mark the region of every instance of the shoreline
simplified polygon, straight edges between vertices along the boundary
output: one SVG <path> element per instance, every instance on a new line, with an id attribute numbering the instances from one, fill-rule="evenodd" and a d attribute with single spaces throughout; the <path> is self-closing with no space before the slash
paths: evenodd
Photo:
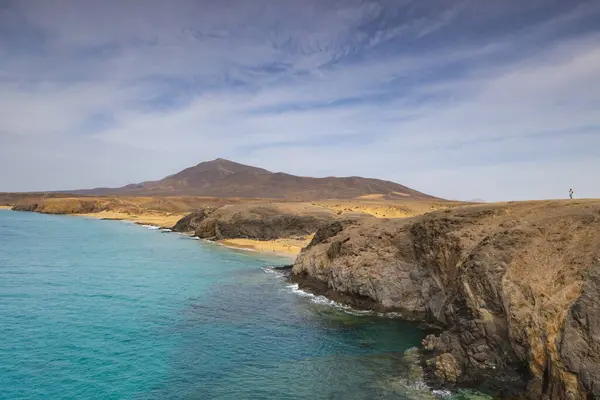
<path id="1" fill-rule="evenodd" d="M 310 241 L 312 237 L 303 240 L 295 239 L 279 239 L 264 241 L 255 239 L 235 238 L 216 241 L 207 241 L 234 250 L 250 251 L 268 255 L 273 255 L 290 259 L 293 262 L 300 252 Z M 116 211 L 100 211 L 102 212 L 90 213 L 54 214 L 51 215 L 64 215 L 89 218 L 91 219 L 113 221 L 127 221 L 142 226 L 155 226 L 159 229 L 172 229 L 177 222 L 188 214 L 171 214 L 149 213 L 132 214 Z M 0 210 L 11 210 L 12 206 L 4 205 L 0 205 Z"/>
<path id="2" fill-rule="evenodd" d="M 290 239 L 278 239 L 266 241 L 253 239 L 235 238 L 233 239 L 225 239 L 214 242 L 224 247 L 237 250 L 250 251 L 268 255 L 274 255 L 284 257 L 294 261 L 304 246 L 305 247 L 311 239 L 302 240 Z"/>
<path id="3" fill-rule="evenodd" d="M 179 214 L 173 215 L 147 214 L 142 213 L 140 214 L 131 214 L 114 211 L 101 211 L 103 212 L 91 213 L 87 213 L 65 214 L 63 215 L 69 215 L 94 219 L 101 220 L 123 221 L 132 222 L 138 225 L 156 226 L 160 229 L 171 229 L 179 219 L 184 216 Z"/>

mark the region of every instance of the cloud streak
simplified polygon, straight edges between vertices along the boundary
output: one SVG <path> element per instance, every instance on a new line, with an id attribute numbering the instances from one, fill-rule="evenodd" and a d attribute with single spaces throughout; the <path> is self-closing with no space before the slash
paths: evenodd
<path id="1" fill-rule="evenodd" d="M 593 23 L 600 15 L 600 5 L 594 2 L 557 1 L 505 2 L 492 5 L 474 1 L 332 1 L 228 2 L 178 1 L 168 7 L 159 1 L 82 4 L 69 1 L 9 2 L 0 12 L 0 123 L 0 169 L 17 171 L 0 177 L 0 190 L 39 190 L 116 185 L 161 177 L 204 160 L 220 157 L 302 175 L 367 175 L 396 181 L 438 196 L 461 199 L 480 198 L 491 200 L 564 197 L 565 189 L 574 186 L 579 196 L 600 196 L 600 179 L 588 171 L 600 168 L 600 113 L 600 31 Z"/>

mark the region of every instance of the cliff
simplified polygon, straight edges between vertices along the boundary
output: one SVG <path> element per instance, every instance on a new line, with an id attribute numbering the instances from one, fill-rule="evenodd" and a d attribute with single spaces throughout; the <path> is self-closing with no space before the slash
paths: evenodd
<path id="1" fill-rule="evenodd" d="M 293 278 L 303 286 L 360 306 L 398 311 L 407 318 L 427 322 L 440 328 L 439 334 L 429 336 L 423 341 L 424 364 L 431 380 L 440 385 L 456 385 L 484 384 L 505 395 L 523 394 L 530 399 L 600 399 L 600 201 L 555 201 L 471 206 L 446 210 L 406 219 L 364 219 L 356 221 L 336 221 L 318 230 L 311 243 L 301 252 L 293 266 Z"/>
<path id="2" fill-rule="evenodd" d="M 292 204 L 266 204 L 251 205 L 227 205 L 215 210 L 202 209 L 183 218 L 174 226 L 173 230 L 181 232 L 194 232 L 195 236 L 205 239 L 217 240 L 237 238 L 264 240 L 271 240 L 285 238 L 305 237 L 311 235 L 320 228 L 325 226 L 336 219 L 336 214 L 331 210 L 315 206 Z"/>

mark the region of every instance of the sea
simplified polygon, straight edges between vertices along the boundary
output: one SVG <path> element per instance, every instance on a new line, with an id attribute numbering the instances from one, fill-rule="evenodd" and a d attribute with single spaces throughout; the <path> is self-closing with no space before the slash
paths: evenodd
<path id="1" fill-rule="evenodd" d="M 320 297 L 304 293 L 288 283 L 274 267 L 289 264 L 291 260 L 250 252 L 233 250 L 153 227 L 121 222 L 0 210 L 0 399 L 284 399 L 457 399 L 488 398 L 469 392 L 433 391 L 424 383 L 415 349 L 424 335 L 420 328 L 391 316 L 357 312 Z"/>

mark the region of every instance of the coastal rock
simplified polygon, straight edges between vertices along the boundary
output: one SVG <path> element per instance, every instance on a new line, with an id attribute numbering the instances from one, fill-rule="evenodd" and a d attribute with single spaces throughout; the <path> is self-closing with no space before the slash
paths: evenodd
<path id="1" fill-rule="evenodd" d="M 23 204 L 17 204 L 12 207 L 13 212 L 14 211 L 29 212 L 35 212 L 38 208 L 38 204 L 36 203 L 25 203 Z"/>
<path id="2" fill-rule="evenodd" d="M 335 220 L 336 218 L 333 212 L 307 213 L 290 212 L 279 206 L 273 205 L 258 205 L 254 207 L 231 206 L 223 207 L 203 217 L 199 216 L 187 216 L 178 223 L 183 228 L 194 225 L 195 235 L 201 238 L 219 240 L 223 239 L 240 238 L 263 240 L 272 240 L 282 238 L 306 237 Z"/>
<path id="3" fill-rule="evenodd" d="M 181 219 L 173 226 L 172 231 L 177 232 L 191 232 L 196 230 L 200 226 L 202 222 L 207 216 L 207 212 L 202 209 L 187 215 Z"/>
<path id="4" fill-rule="evenodd" d="M 336 222 L 323 229 L 320 238 L 302 251 L 293 266 L 294 280 L 320 290 L 375 303 L 384 309 L 398 311 L 407 318 L 426 322 L 441 327 L 441 333 L 427 337 L 423 344 L 432 376 L 462 386 L 481 382 L 503 394 L 523 393 L 530 399 L 582 399 L 599 398 L 600 373 L 600 295 L 598 266 L 600 254 L 600 201 L 561 202 L 553 201 L 472 206 L 436 212 L 408 219 L 364 219 L 340 228 Z"/>
<path id="5" fill-rule="evenodd" d="M 434 369 L 434 375 L 443 382 L 450 383 L 455 383 L 458 379 L 462 373 L 461 369 L 459 364 L 452 354 L 448 353 L 444 353 L 430 360 L 428 360 L 428 364 Z"/>
<path id="6" fill-rule="evenodd" d="M 434 334 L 427 335 L 422 341 L 421 348 L 425 351 L 431 352 L 435 351 L 440 352 L 445 352 L 449 350 L 449 349 L 446 343 L 444 343 L 441 337 Z"/>
<path id="7" fill-rule="evenodd" d="M 325 242 L 328 239 L 335 236 L 343 230 L 351 221 L 345 220 L 347 221 L 336 221 L 321 227 L 317 230 L 311 241 L 306 248 L 309 248 L 317 244 Z"/>
<path id="8" fill-rule="evenodd" d="M 558 345 L 561 357 L 570 376 L 569 383 L 576 384 L 575 376 L 585 391 L 596 399 L 600 398 L 600 262 L 598 258 L 594 267 L 590 269 L 583 289 L 583 293 L 571 307 L 567 316 L 563 333 Z M 567 388 L 569 393 L 577 394 L 579 388 Z"/>
<path id="9" fill-rule="evenodd" d="M 43 213 L 50 214 L 81 214 L 96 213 L 104 211 L 110 208 L 111 204 L 111 201 L 107 201 L 87 199 L 51 199 L 55 201 L 33 202 L 26 201 L 18 203 L 12 207 L 12 211 L 22 211 Z"/>

